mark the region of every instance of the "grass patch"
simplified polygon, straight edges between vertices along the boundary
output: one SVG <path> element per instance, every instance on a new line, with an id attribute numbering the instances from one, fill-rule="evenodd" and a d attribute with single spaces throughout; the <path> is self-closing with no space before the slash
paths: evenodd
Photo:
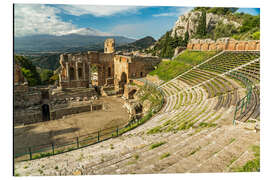
<path id="1" fill-rule="evenodd" d="M 190 51 L 186 50 L 173 60 L 169 61 L 163 61 L 159 64 L 158 68 L 148 74 L 153 75 L 158 75 L 159 78 L 165 81 L 168 81 L 172 79 L 178 75 L 190 69 L 194 66 L 201 63 L 207 59 L 215 55 L 216 53 L 216 51 Z"/>
<path id="2" fill-rule="evenodd" d="M 210 123 L 202 122 L 199 124 L 199 127 L 203 127 L 201 128 L 208 127 L 215 127 L 218 125 L 214 123 Z"/>
<path id="3" fill-rule="evenodd" d="M 148 134 L 153 134 L 162 132 L 161 128 L 163 127 L 160 126 L 156 126 L 158 127 L 155 127 L 151 129 L 146 133 Z"/>
<path id="4" fill-rule="evenodd" d="M 130 161 L 126 163 L 126 165 L 130 165 L 135 164 L 135 161 Z"/>
<path id="5" fill-rule="evenodd" d="M 110 149 L 114 149 L 114 148 L 113 144 L 110 144 Z"/>
<path id="6" fill-rule="evenodd" d="M 235 138 L 231 138 L 230 142 L 229 143 L 229 144 L 233 143 L 236 139 Z"/>
<path id="7" fill-rule="evenodd" d="M 166 143 L 167 142 L 161 142 L 153 144 L 150 146 L 150 149 L 153 149 L 158 147 Z"/>
<path id="8" fill-rule="evenodd" d="M 43 174 L 43 170 L 40 169 L 38 170 L 40 174 Z"/>
<path id="9" fill-rule="evenodd" d="M 170 156 L 170 153 L 165 153 L 159 158 L 162 159 L 166 158 Z"/>
<path id="10" fill-rule="evenodd" d="M 199 147 L 192 151 L 189 155 L 190 156 L 194 154 L 201 149 L 200 145 Z"/>
<path id="11" fill-rule="evenodd" d="M 42 153 L 34 155 L 32 159 L 36 159 L 46 157 L 53 155 L 51 152 L 46 152 L 48 153 Z"/>
<path id="12" fill-rule="evenodd" d="M 137 153 L 135 156 L 134 154 L 134 159 L 138 160 L 139 159 L 139 155 Z"/>
<path id="13" fill-rule="evenodd" d="M 260 172 L 260 147 L 258 146 L 253 146 L 252 148 L 253 154 L 254 152 L 255 159 L 248 161 L 243 167 L 235 168 L 234 171 L 237 172 Z"/>

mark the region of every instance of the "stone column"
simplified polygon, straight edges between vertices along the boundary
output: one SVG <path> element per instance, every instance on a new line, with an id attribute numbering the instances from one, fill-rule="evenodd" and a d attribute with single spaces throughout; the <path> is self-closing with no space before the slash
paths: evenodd
<path id="1" fill-rule="evenodd" d="M 91 66 L 92 65 L 88 64 L 88 78 L 87 76 L 88 80 L 88 84 L 92 86 L 91 72 Z"/>
<path id="2" fill-rule="evenodd" d="M 83 80 L 86 80 L 85 69 L 85 62 L 83 62 Z"/>
<path id="3" fill-rule="evenodd" d="M 66 63 L 66 80 L 70 81 L 69 67 L 69 63 L 67 61 Z"/>
<path id="4" fill-rule="evenodd" d="M 59 74 L 59 82 L 63 81 L 62 80 L 61 74 Z"/>
<path id="5" fill-rule="evenodd" d="M 78 63 L 77 61 L 75 65 L 76 67 L 76 80 L 79 80 L 78 67 Z"/>

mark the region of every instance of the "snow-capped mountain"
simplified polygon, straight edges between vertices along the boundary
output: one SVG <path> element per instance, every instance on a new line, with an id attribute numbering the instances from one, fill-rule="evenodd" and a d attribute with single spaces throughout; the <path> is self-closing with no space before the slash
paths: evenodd
<path id="1" fill-rule="evenodd" d="M 80 29 L 75 29 L 70 31 L 64 32 L 59 33 L 59 35 L 67 35 L 74 34 L 88 36 L 112 36 L 114 35 L 110 33 L 102 32 L 98 30 L 91 28 L 78 28 Z"/>

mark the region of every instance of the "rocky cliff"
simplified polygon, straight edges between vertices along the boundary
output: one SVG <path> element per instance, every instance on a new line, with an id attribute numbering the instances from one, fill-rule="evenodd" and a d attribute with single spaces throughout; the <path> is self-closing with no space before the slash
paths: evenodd
<path id="1" fill-rule="evenodd" d="M 199 24 L 199 20 L 202 14 L 202 12 L 200 11 L 191 11 L 181 16 L 180 15 L 174 26 L 172 30 L 171 36 L 174 37 L 180 37 L 184 38 L 185 32 L 187 32 L 189 33 L 189 37 L 192 37 L 197 31 L 198 26 Z M 242 25 L 237 22 L 229 20 L 228 19 L 223 17 L 223 16 L 211 13 L 206 13 L 206 23 L 207 33 L 211 32 L 216 26 L 218 23 L 226 25 L 230 24 L 236 28 L 240 27 Z"/>

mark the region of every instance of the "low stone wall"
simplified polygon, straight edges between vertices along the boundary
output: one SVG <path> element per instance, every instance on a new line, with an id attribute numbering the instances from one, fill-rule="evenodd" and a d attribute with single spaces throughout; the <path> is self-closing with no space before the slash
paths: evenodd
<path id="1" fill-rule="evenodd" d="M 101 110 L 103 106 L 102 105 L 102 104 L 90 104 L 86 105 L 78 106 L 74 107 L 70 107 L 58 109 L 52 110 L 50 113 L 50 119 L 53 120 L 62 118 L 64 116 L 85 112 L 93 111 L 97 110 Z"/>
<path id="2" fill-rule="evenodd" d="M 140 80 L 133 79 L 132 82 L 137 85 L 142 86 L 144 86 L 144 82 L 142 81 L 138 81 Z"/>
<path id="3" fill-rule="evenodd" d="M 14 112 L 14 123 L 15 125 L 22 124 L 30 124 L 40 122 L 42 122 L 42 112 L 40 111 L 36 111 L 38 112 L 20 112 L 18 113 Z"/>
<path id="4" fill-rule="evenodd" d="M 215 41 L 210 39 L 191 39 L 188 44 L 187 47 L 188 50 L 207 51 L 230 50 L 228 51 L 259 51 L 260 49 L 260 40 L 254 40 L 244 41 L 240 41 L 228 38 L 220 38 Z"/>
<path id="5" fill-rule="evenodd" d="M 50 112 L 50 120 L 53 120 L 60 119 L 64 116 L 85 112 L 95 111 L 97 110 L 101 110 L 103 109 L 103 105 L 101 104 L 86 104 L 84 105 L 76 106 L 61 108 L 55 109 L 51 109 Z M 14 112 L 14 123 L 15 125 L 24 124 L 30 124 L 40 122 L 44 121 L 43 120 L 42 112 L 41 107 L 39 110 L 33 111 L 22 110 L 18 112 L 19 111 Z"/>

